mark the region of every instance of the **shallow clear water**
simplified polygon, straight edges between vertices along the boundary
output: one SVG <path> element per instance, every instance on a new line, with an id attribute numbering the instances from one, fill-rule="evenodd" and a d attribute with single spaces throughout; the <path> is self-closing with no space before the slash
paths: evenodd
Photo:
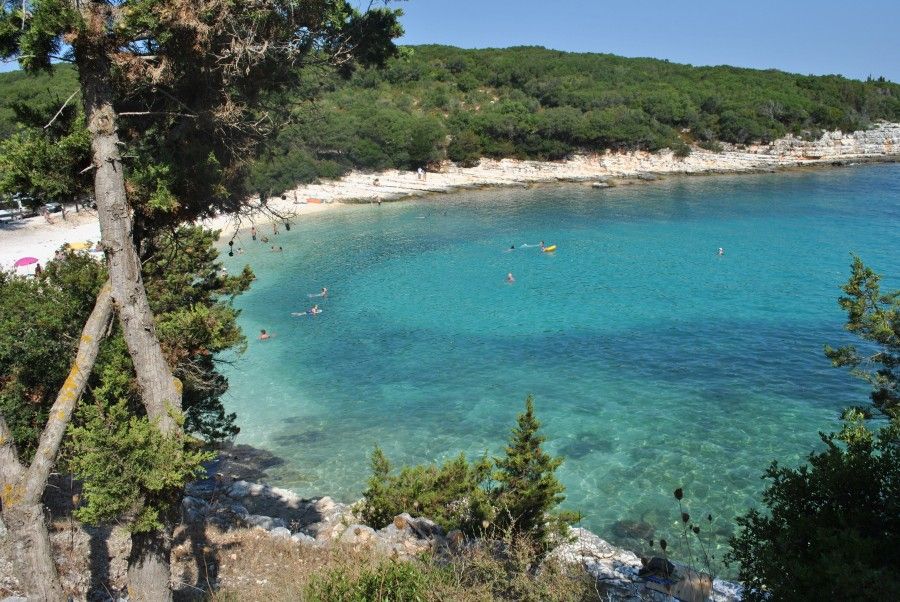
<path id="1" fill-rule="evenodd" d="M 678 522 L 671 491 L 682 485 L 692 513 L 713 516 L 714 544 L 722 545 L 733 528 L 733 517 L 758 502 L 763 470 L 773 458 L 793 465 L 818 444 L 817 431 L 835 428 L 839 407 L 865 401 L 866 389 L 823 357 L 822 345 L 848 341 L 837 299 L 854 251 L 884 276 L 886 286 L 900 287 L 900 165 L 880 165 L 812 172 L 707 178 L 674 178 L 650 185 L 596 191 L 581 185 L 467 192 L 412 202 L 358 207 L 303 219 L 273 239 L 284 254 L 242 237 L 247 254 L 226 260 L 232 271 L 249 262 L 259 277 L 252 290 L 238 300 L 250 348 L 226 372 L 232 384 L 225 404 L 239 415 L 242 442 L 270 450 L 287 461 L 270 472 L 270 481 L 308 495 L 326 494 L 352 501 L 360 495 L 368 474 L 367 458 L 377 442 L 397 464 L 438 461 L 461 451 L 471 456 L 499 452 L 526 394 L 533 392 L 551 452 L 566 456 L 558 475 L 567 487 L 567 507 L 585 513 L 584 525 L 620 544 L 638 546 L 612 525 L 620 520 L 647 521 L 662 535 Z M 307 296 L 324 286 L 331 291 L 320 317 L 291 317 L 313 303 Z M 560 247 L 554 255 L 533 248 L 504 252 L 510 245 L 543 241 Z M 254 339 L 262 327 L 276 334 L 269 342 Z M 505 284 L 506 272 L 515 274 L 516 284 Z"/>

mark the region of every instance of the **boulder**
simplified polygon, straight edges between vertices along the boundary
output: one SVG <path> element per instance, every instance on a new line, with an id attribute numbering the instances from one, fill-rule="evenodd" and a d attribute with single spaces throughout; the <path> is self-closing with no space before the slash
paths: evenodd
<path id="1" fill-rule="evenodd" d="M 368 526 L 359 524 L 354 524 L 347 527 L 339 537 L 341 543 L 349 544 L 355 546 L 367 546 L 372 543 L 376 536 L 375 530 Z"/>
<path id="2" fill-rule="evenodd" d="M 269 531 L 269 535 L 273 537 L 286 539 L 288 540 L 292 539 L 292 535 L 289 529 L 282 527 L 275 527 Z"/>
<path id="3" fill-rule="evenodd" d="M 292 535 L 291 538 L 295 543 L 305 545 L 314 545 L 318 543 L 316 539 L 302 532 L 299 532 Z"/>
<path id="4" fill-rule="evenodd" d="M 210 509 L 210 504 L 203 499 L 190 496 L 186 496 L 182 501 L 181 509 L 182 513 L 182 521 L 186 523 L 194 523 L 203 521 Z"/>
<path id="5" fill-rule="evenodd" d="M 391 524 L 377 532 L 377 540 L 376 547 L 383 552 L 393 556 L 406 557 L 413 557 L 425 552 L 436 551 L 447 546 L 447 540 L 441 527 L 429 519 L 423 518 L 413 518 L 407 512 L 395 517 Z"/>
<path id="6" fill-rule="evenodd" d="M 258 527 L 263 529 L 269 531 L 277 527 L 272 517 L 259 515 L 248 515 L 245 520 L 246 524 L 251 527 Z"/>

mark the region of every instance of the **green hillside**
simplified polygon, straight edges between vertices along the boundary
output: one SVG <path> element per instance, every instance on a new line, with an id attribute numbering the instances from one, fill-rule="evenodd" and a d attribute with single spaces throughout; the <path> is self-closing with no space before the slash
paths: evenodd
<path id="1" fill-rule="evenodd" d="M 689 142 L 715 148 L 717 140 L 738 143 L 773 140 L 790 132 L 811 137 L 826 129 L 859 130 L 880 119 L 900 121 L 900 85 L 883 81 L 857 81 L 838 76 L 811 76 L 729 67 L 695 67 L 651 59 L 624 58 L 611 55 L 566 53 L 534 47 L 470 50 L 441 46 L 405 47 L 402 57 L 392 60 L 384 70 L 359 70 L 345 78 L 334 74 L 305 73 L 303 84 L 276 101 L 291 105 L 292 120 L 274 134 L 252 172 L 249 188 L 276 193 L 299 182 L 340 175 L 349 169 L 413 168 L 445 158 L 469 164 L 481 156 L 556 159 L 580 150 L 673 148 L 687 154 Z M 11 104 L 13 100 L 65 98 L 73 87 L 71 70 L 58 68 L 59 77 L 32 79 L 18 73 L 0 75 L 0 134 L 13 130 Z"/>

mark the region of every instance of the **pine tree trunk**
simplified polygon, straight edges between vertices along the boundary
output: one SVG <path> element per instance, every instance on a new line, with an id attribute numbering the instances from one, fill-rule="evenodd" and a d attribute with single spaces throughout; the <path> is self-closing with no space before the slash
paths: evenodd
<path id="1" fill-rule="evenodd" d="M 88 127 L 92 140 L 92 155 L 95 172 L 95 196 L 100 224 L 102 245 L 106 254 L 112 289 L 125 340 L 135 369 L 142 401 L 149 417 L 165 435 L 174 436 L 181 432 L 176 417 L 181 411 L 181 389 L 163 355 L 156 333 L 154 316 L 150 308 L 142 278 L 140 260 L 133 236 L 133 219 L 126 192 L 114 101 L 110 60 L 107 53 L 116 50 L 105 47 L 108 5 L 92 2 L 81 5 L 87 26 L 74 45 Z M 164 533 L 135 535 L 129 571 L 129 597 L 134 600 L 171 601 L 168 542 L 171 525 L 166 525 Z"/>
<path id="2" fill-rule="evenodd" d="M 39 500 L 37 503 L 4 505 L 2 513 L 13 548 L 12 558 L 22 589 L 27 595 L 29 600 L 66 600 L 53 557 L 42 504 Z"/>
<path id="3" fill-rule="evenodd" d="M 137 602 L 165 602 L 173 600 L 170 586 L 171 572 L 170 566 L 171 540 L 170 529 L 159 531 L 133 534 L 131 540 L 132 546 L 128 562 L 128 599 Z"/>
<path id="4" fill-rule="evenodd" d="M 41 434 L 32 464 L 26 469 L 19 460 L 11 434 L 4 418 L 0 413 L 0 495 L 2 499 L 2 516 L 13 545 L 13 560 L 22 590 L 32 600 L 65 600 L 54 561 L 41 501 L 51 469 L 55 463 L 59 447 L 77 401 L 82 394 L 93 367 L 112 314 L 110 288 L 107 283 L 101 290 L 94 307 L 82 331 L 75 358 L 67 378 L 60 390 L 50 411 L 47 424 Z"/>

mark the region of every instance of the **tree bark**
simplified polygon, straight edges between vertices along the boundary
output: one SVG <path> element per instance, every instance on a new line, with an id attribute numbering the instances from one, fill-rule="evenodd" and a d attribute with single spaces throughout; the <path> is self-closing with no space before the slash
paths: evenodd
<path id="1" fill-rule="evenodd" d="M 109 53 L 117 50 L 108 46 L 106 31 L 111 8 L 106 3 L 90 2 L 80 5 L 87 29 L 80 34 L 74 45 L 88 128 L 92 139 L 92 157 L 95 170 L 95 196 L 100 224 L 102 244 L 106 255 L 114 299 L 126 342 L 135 370 L 142 401 L 148 416 L 166 436 L 177 436 L 181 431 L 178 420 L 181 410 L 181 383 L 174 376 L 163 355 L 155 329 L 155 321 L 142 279 L 140 258 L 133 237 L 133 218 L 127 195 L 118 133 Z M 171 600 L 169 566 L 171 525 L 167 524 L 162 533 L 133 535 L 129 571 L 129 597 L 134 600 L 159 601 Z"/>
<path id="2" fill-rule="evenodd" d="M 108 282 L 100 291 L 95 306 L 84 327 L 69 375 L 59 392 L 49 414 L 48 422 L 41 435 L 33 461 L 27 469 L 19 461 L 12 436 L 2 415 L 0 415 L 0 478 L 3 520 L 7 527 L 14 549 L 13 559 L 21 587 L 30 600 L 63 600 L 64 594 L 55 564 L 41 500 L 51 470 L 55 462 L 59 447 L 77 401 L 82 394 L 94 364 L 111 317 L 113 305 Z"/>
<path id="3" fill-rule="evenodd" d="M 77 62 L 89 132 L 92 138 L 92 156 L 95 169 L 95 196 L 100 224 L 102 245 L 107 259 L 113 295 L 127 346 L 135 368 L 142 401 L 151 420 L 158 421 L 158 428 L 167 436 L 181 432 L 175 417 L 181 412 L 181 383 L 175 378 L 162 352 L 156 332 L 154 316 L 150 308 L 142 278 L 140 260 L 133 236 L 133 219 L 126 192 L 123 166 L 119 150 L 120 141 L 117 131 L 117 116 L 113 106 L 110 63 L 104 48 L 81 41 L 76 45 Z M 97 44 L 103 45 L 103 31 L 89 34 L 89 42 L 98 37 Z"/>
<path id="4" fill-rule="evenodd" d="M 6 525 L 12 545 L 12 558 L 22 590 L 29 600 L 66 600 L 53 557 L 51 544 L 45 520 L 43 504 L 39 501 L 35 503 L 18 502 L 9 506 L 4 502 L 3 520 Z"/>

